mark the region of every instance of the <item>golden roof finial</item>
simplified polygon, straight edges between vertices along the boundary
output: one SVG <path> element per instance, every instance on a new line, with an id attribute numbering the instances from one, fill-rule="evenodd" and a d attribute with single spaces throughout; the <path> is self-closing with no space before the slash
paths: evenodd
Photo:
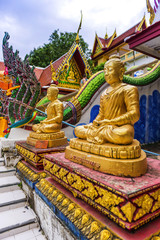
<path id="1" fill-rule="evenodd" d="M 107 28 L 106 29 L 105 39 L 108 39 Z"/>
<path id="2" fill-rule="evenodd" d="M 147 28 L 147 24 L 145 18 L 145 13 L 144 16 L 141 21 L 137 28 L 137 31 L 142 31 L 143 29 L 143 25 L 144 23 Z"/>
<path id="3" fill-rule="evenodd" d="M 113 41 L 116 36 L 117 38 L 116 27 L 115 30 L 111 38 L 110 39 L 110 40 L 107 45 L 106 47 L 109 48 Z"/>
<path id="4" fill-rule="evenodd" d="M 152 24 L 155 17 L 154 9 L 153 9 L 149 0 L 146 0 L 147 8 L 147 10 L 150 14 L 150 19 L 149 17 L 150 26 Z"/>
<path id="5" fill-rule="evenodd" d="M 82 24 L 82 19 L 83 15 L 82 14 L 82 9 L 81 11 L 81 18 L 79 26 L 77 31 L 76 42 L 78 45 L 79 41 L 79 32 L 81 28 Z"/>

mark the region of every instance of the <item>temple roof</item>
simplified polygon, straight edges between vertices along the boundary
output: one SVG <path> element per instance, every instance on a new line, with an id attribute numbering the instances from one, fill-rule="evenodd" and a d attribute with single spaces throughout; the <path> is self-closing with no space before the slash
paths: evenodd
<path id="1" fill-rule="evenodd" d="M 115 30 L 113 34 L 107 39 L 99 37 L 98 36 L 97 34 L 96 34 L 93 48 L 91 58 L 92 56 L 92 60 L 93 59 L 107 52 L 108 52 L 118 46 L 124 43 L 125 43 L 125 39 L 130 36 L 146 28 L 147 26 L 145 18 L 145 15 L 142 20 L 131 28 L 126 31 L 125 32 L 118 36 L 117 37 L 116 30 Z"/>
<path id="2" fill-rule="evenodd" d="M 40 81 L 41 87 L 44 86 L 45 86 L 51 83 L 52 77 L 51 70 L 51 66 L 49 65 L 45 68 L 44 68 L 40 77 L 40 78 L 37 79 Z M 64 54 L 64 55 L 59 58 L 60 59 L 55 60 L 52 64 L 56 72 L 57 70 L 62 63 L 66 56 L 66 54 Z M 36 76 L 37 78 L 37 75 Z"/>
<path id="3" fill-rule="evenodd" d="M 78 89 L 80 86 L 80 81 L 83 77 L 84 74 L 90 76 L 92 75 L 92 72 L 82 48 L 80 43 L 75 41 L 74 41 L 71 47 L 65 56 L 62 63 L 61 63 L 56 72 L 57 79 L 58 83 L 58 86 L 63 87 L 74 88 Z M 68 78 L 66 79 L 67 74 L 71 71 L 72 72 L 71 68 L 75 68 L 73 67 L 76 66 L 75 74 L 79 74 L 75 76 L 74 77 L 74 81 L 70 82 L 69 83 Z M 70 66 L 72 65 L 72 61 L 74 58 L 74 66 Z M 66 75 L 62 77 L 63 74 L 61 73 L 66 72 Z"/>
<path id="4" fill-rule="evenodd" d="M 64 68 L 64 66 L 69 66 L 69 63 L 72 57 L 74 56 L 74 58 L 82 74 L 82 77 L 85 72 L 86 68 L 91 76 L 91 73 L 92 75 L 90 67 L 85 56 L 80 44 L 75 41 L 72 45 L 68 52 L 52 63 L 52 64 L 57 76 L 57 80 L 59 79 L 59 75 L 60 75 Z M 51 67 L 49 64 L 43 71 L 39 79 L 41 86 L 46 86 L 51 83 L 52 77 Z"/>
<path id="5" fill-rule="evenodd" d="M 59 77 L 59 76 L 66 66 L 68 71 L 69 70 L 70 62 L 73 56 L 74 56 L 75 63 L 78 67 L 81 74 L 81 78 L 86 72 L 90 75 L 92 75 L 92 73 L 89 65 L 81 46 L 80 43 L 76 43 L 76 40 L 72 45 L 68 52 L 52 63 L 52 64 L 57 76 L 57 81 Z M 51 65 L 49 65 L 45 68 L 37 67 L 36 66 L 34 70 L 35 74 L 41 85 L 41 87 L 46 86 L 50 84 L 52 80 L 52 76 Z M 2 60 L 0 63 L 0 71 L 4 71 L 5 69 L 4 63 Z"/>
<path id="6" fill-rule="evenodd" d="M 35 67 L 34 71 L 37 78 L 39 80 L 43 72 L 44 68 L 39 67 Z"/>
<path id="7" fill-rule="evenodd" d="M 144 30 L 140 32 L 138 32 L 134 35 L 127 39 L 126 40 L 126 41 L 131 49 L 138 51 L 142 53 L 158 59 L 160 60 L 160 21 L 151 25 L 147 28 Z"/>

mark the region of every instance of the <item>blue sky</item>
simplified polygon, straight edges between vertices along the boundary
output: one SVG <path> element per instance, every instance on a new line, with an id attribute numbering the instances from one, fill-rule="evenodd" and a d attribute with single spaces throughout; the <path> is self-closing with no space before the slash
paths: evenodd
<path id="1" fill-rule="evenodd" d="M 49 37 L 54 30 L 58 29 L 62 32 L 75 32 L 77 31 L 80 19 L 80 12 L 82 9 L 83 15 L 82 29 L 80 30 L 80 34 L 89 45 L 90 49 L 92 49 L 96 32 L 101 37 L 105 37 L 106 29 L 109 36 L 112 35 L 116 27 L 118 35 L 122 33 L 140 21 L 143 17 L 145 13 L 148 20 L 148 15 L 146 7 L 146 0 L 70 0 L 0 0 L 0 40 L 1 46 L 5 30 L 10 34 L 9 44 L 13 46 L 14 51 L 18 49 L 22 58 L 35 47 L 39 47 L 48 42 Z M 4 59 L 0 50 L 0 60 Z M 153 5 L 154 0 L 150 0 Z"/>

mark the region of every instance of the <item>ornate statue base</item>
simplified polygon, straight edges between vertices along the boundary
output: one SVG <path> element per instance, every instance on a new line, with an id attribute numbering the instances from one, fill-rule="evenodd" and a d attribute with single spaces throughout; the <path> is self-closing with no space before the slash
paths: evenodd
<path id="1" fill-rule="evenodd" d="M 27 142 L 28 144 L 36 147 L 37 148 L 49 148 L 56 147 L 60 146 L 67 145 L 67 139 L 63 131 L 57 131 L 59 132 L 49 133 L 41 133 L 31 132 L 29 137 L 27 138 Z"/>
<path id="2" fill-rule="evenodd" d="M 95 208 L 94 212 L 98 215 L 101 211 L 102 217 L 106 215 L 122 227 L 129 230 L 136 229 L 160 215 L 160 200 L 159 196 L 160 192 L 160 170 L 159 161 L 155 159 L 148 159 L 148 170 L 146 174 L 140 177 L 132 178 L 119 177 L 99 172 L 81 165 L 73 162 L 65 158 L 65 153 L 57 153 L 55 154 L 51 154 L 45 155 L 44 166 L 45 172 L 52 177 L 52 179 L 73 193 L 74 197 L 82 198 L 82 200 Z M 48 194 L 44 183 L 43 194 L 46 190 L 48 196 L 52 201 L 53 197 L 52 193 Z M 106 224 L 109 220 L 105 220 Z M 84 207 L 86 204 L 82 203 Z M 160 230 L 160 223 L 159 225 L 159 232 Z M 54 189 L 55 183 L 53 187 Z"/>
<path id="3" fill-rule="evenodd" d="M 66 149 L 65 153 L 65 157 L 70 160 L 77 163 L 81 164 L 89 168 L 102 172 L 118 176 L 133 177 L 137 177 L 143 175 L 147 170 L 147 164 L 146 155 L 141 149 L 140 144 L 137 140 L 133 140 L 133 143 L 129 145 L 117 145 L 109 143 L 104 144 L 100 145 L 96 145 L 88 142 L 84 140 L 76 139 L 71 139 L 70 144 Z"/>
<path id="4" fill-rule="evenodd" d="M 24 160 L 20 161 L 19 161 L 16 166 L 17 172 L 19 174 L 23 181 L 25 181 L 27 184 L 28 185 L 33 189 L 34 189 L 36 183 L 47 176 L 45 172 L 42 170 L 38 170 L 34 167 Z"/>
<path id="5" fill-rule="evenodd" d="M 118 240 L 122 239 L 129 240 L 137 239 L 142 240 L 146 239 L 151 240 L 159 239 L 160 235 L 160 223 L 158 218 L 142 226 L 144 218 L 143 218 L 142 224 L 139 220 L 139 226 L 141 226 L 139 229 L 132 231 L 128 231 L 120 227 L 106 216 L 103 210 L 104 214 L 100 212 L 97 205 L 98 210 L 92 206 L 86 203 L 81 199 L 74 197 L 72 193 L 56 181 L 51 178 L 46 178 L 37 183 L 35 187 L 35 195 L 38 202 L 39 203 L 37 209 L 41 210 L 43 205 L 44 210 L 48 205 L 50 214 L 45 220 L 43 214 L 39 215 L 40 221 L 50 225 L 52 222 L 52 218 L 55 218 L 55 214 L 63 223 L 72 233 L 76 239 L 109 240 Z M 147 206 L 145 208 L 145 204 L 147 193 L 143 194 L 143 189 L 142 191 L 143 199 L 139 200 L 139 204 L 137 206 L 143 203 L 143 207 L 137 207 L 137 210 L 142 212 L 142 208 L 147 210 Z M 119 199 L 114 197 L 112 200 L 112 205 L 111 210 L 113 208 L 117 209 L 116 214 L 122 209 L 117 207 L 116 199 Z M 125 214 L 129 217 L 132 207 L 132 203 L 126 204 L 126 209 Z M 112 193 L 110 196 L 111 186 L 109 191 L 108 189 L 108 198 L 106 198 L 106 207 L 108 201 L 108 209 L 111 205 L 111 201 Z M 120 225 L 119 218 L 112 214 L 116 222 Z M 49 237 L 50 230 L 49 234 L 46 227 L 45 230 L 45 235 Z M 117 192 L 114 192 L 114 196 L 117 196 Z M 88 199 L 85 196 L 83 199 Z M 59 171 L 62 169 L 60 167 Z M 157 192 L 152 189 L 152 191 Z"/>
<path id="6" fill-rule="evenodd" d="M 44 149 L 45 148 L 39 149 L 34 147 L 26 143 L 26 141 L 18 141 L 20 142 L 16 142 L 16 146 L 18 153 L 18 154 L 22 156 L 23 160 L 18 163 L 16 167 L 17 169 L 17 171 L 22 179 L 23 179 L 33 190 L 34 188 L 35 183 L 41 179 L 46 177 L 43 166 L 43 162 L 45 154 L 51 153 L 64 152 L 66 147 L 66 145 L 62 146 Z"/>

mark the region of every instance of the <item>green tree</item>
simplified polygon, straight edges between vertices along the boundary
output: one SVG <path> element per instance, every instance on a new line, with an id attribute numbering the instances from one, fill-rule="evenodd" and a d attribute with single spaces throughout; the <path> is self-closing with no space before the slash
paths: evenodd
<path id="1" fill-rule="evenodd" d="M 34 50 L 30 52 L 29 56 L 28 54 L 29 63 L 32 65 L 38 66 L 41 67 L 45 67 L 49 64 L 51 60 L 55 61 L 56 60 L 63 55 L 68 52 L 71 46 L 75 40 L 76 38 L 76 33 L 69 32 L 62 33 L 61 31 L 59 34 L 59 30 L 55 30 L 50 36 L 49 39 L 49 43 L 43 45 L 42 47 L 34 48 Z M 87 60 L 90 56 L 91 51 L 88 48 L 88 44 L 83 40 L 82 36 L 79 36 L 81 46 L 87 58 Z"/>
<path id="2" fill-rule="evenodd" d="M 93 73 L 95 73 L 99 71 L 104 70 L 104 66 L 105 62 L 103 63 L 101 63 L 101 64 L 97 66 L 92 68 Z"/>

